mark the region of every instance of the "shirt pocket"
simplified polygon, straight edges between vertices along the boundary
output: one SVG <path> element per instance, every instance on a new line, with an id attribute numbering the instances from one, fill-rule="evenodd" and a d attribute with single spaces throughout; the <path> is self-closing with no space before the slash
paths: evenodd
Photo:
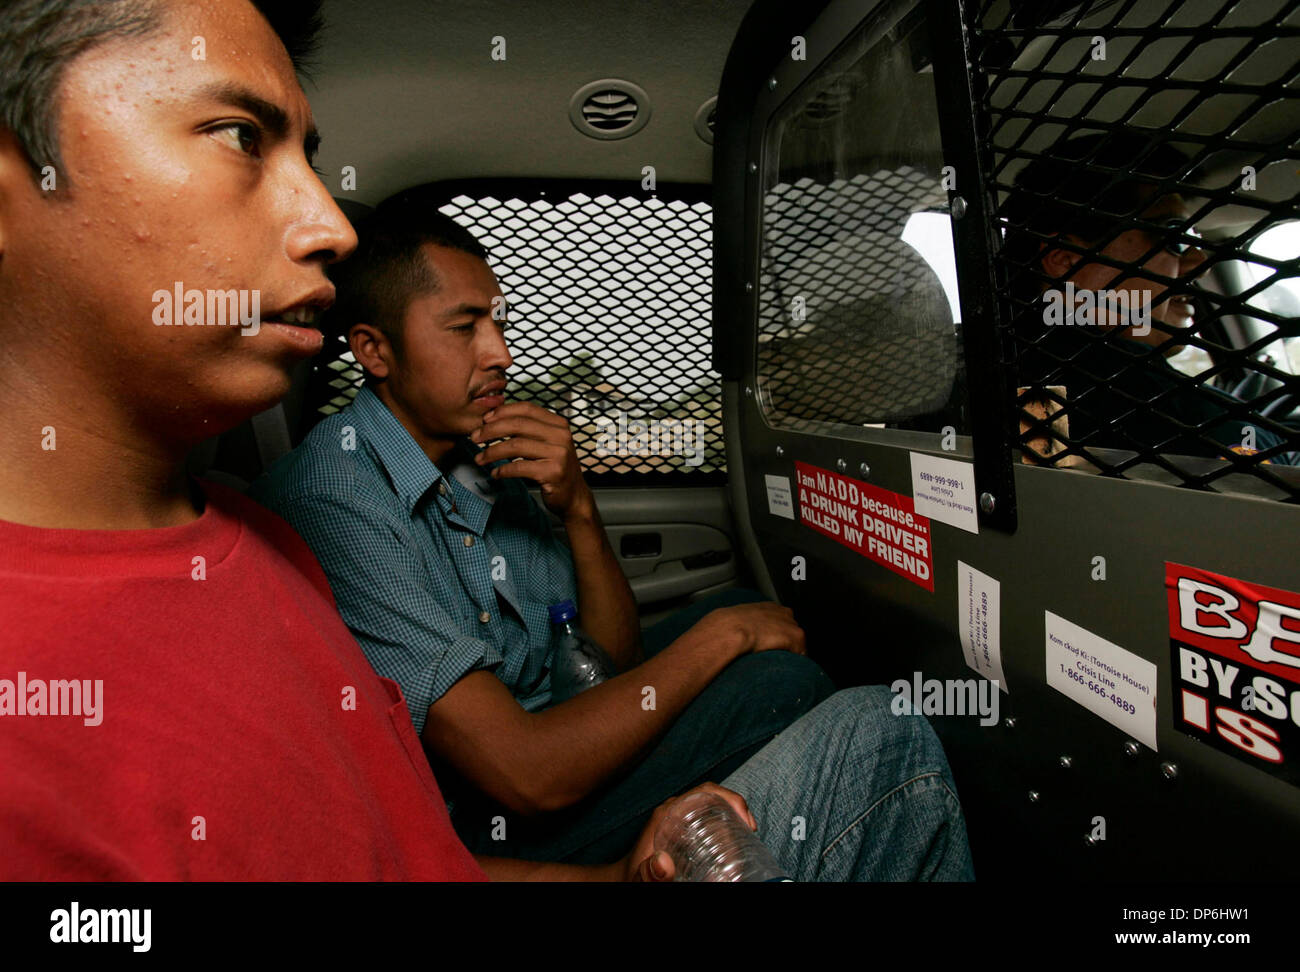
<path id="1" fill-rule="evenodd" d="M 392 703 L 388 709 L 388 717 L 416 773 L 426 790 L 438 800 L 442 802 L 442 795 L 438 788 L 421 742 L 415 732 L 404 696 L 398 684 L 390 679 L 380 676 L 380 681 L 383 685 Z"/>

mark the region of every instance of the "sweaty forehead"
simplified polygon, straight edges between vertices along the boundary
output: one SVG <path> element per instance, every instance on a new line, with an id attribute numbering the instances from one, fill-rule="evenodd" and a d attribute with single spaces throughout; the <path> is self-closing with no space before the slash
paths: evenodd
<path id="1" fill-rule="evenodd" d="M 222 86 L 239 87 L 282 109 L 293 123 L 307 129 L 311 124 L 310 108 L 300 86 L 290 58 L 278 36 L 249 0 L 160 0 L 155 7 L 160 17 L 157 29 L 145 35 L 118 38 L 95 49 L 74 64 L 68 79 L 79 74 L 91 90 L 112 87 L 123 98 L 147 89 L 154 104 L 192 100 L 198 92 Z"/>

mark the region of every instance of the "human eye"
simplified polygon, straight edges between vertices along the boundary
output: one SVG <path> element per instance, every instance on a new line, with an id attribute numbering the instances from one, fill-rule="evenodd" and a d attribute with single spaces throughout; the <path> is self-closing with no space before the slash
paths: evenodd
<path id="1" fill-rule="evenodd" d="M 207 133 L 229 147 L 243 154 L 256 157 L 262 141 L 261 132 L 253 123 L 245 121 L 228 121 L 208 129 Z"/>

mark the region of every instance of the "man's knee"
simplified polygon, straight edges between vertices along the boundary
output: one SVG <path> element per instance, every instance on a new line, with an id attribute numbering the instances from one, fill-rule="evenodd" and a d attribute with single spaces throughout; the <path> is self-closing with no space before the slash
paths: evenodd
<path id="1" fill-rule="evenodd" d="M 822 721 L 822 731 L 842 735 L 847 745 L 876 754 L 878 759 L 907 764 L 913 771 L 939 771 L 950 783 L 951 773 L 942 745 L 929 721 L 921 713 L 911 713 L 894 705 L 895 695 L 886 685 L 872 685 L 841 690 L 819 705 L 815 717 Z"/>
<path id="2" fill-rule="evenodd" d="M 774 731 L 779 731 L 835 694 L 835 686 L 818 664 L 807 657 L 786 651 L 774 650 L 742 656 L 727 667 L 714 682 L 736 697 L 736 705 L 758 711 L 765 720 L 778 724 Z"/>

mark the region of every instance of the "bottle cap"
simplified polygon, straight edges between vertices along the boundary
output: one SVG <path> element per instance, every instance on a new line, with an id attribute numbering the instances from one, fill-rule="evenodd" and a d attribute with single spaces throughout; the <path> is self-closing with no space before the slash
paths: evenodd
<path id="1" fill-rule="evenodd" d="M 572 600 L 565 600 L 548 608 L 551 623 L 556 624 L 575 618 L 577 614 L 576 607 Z"/>

